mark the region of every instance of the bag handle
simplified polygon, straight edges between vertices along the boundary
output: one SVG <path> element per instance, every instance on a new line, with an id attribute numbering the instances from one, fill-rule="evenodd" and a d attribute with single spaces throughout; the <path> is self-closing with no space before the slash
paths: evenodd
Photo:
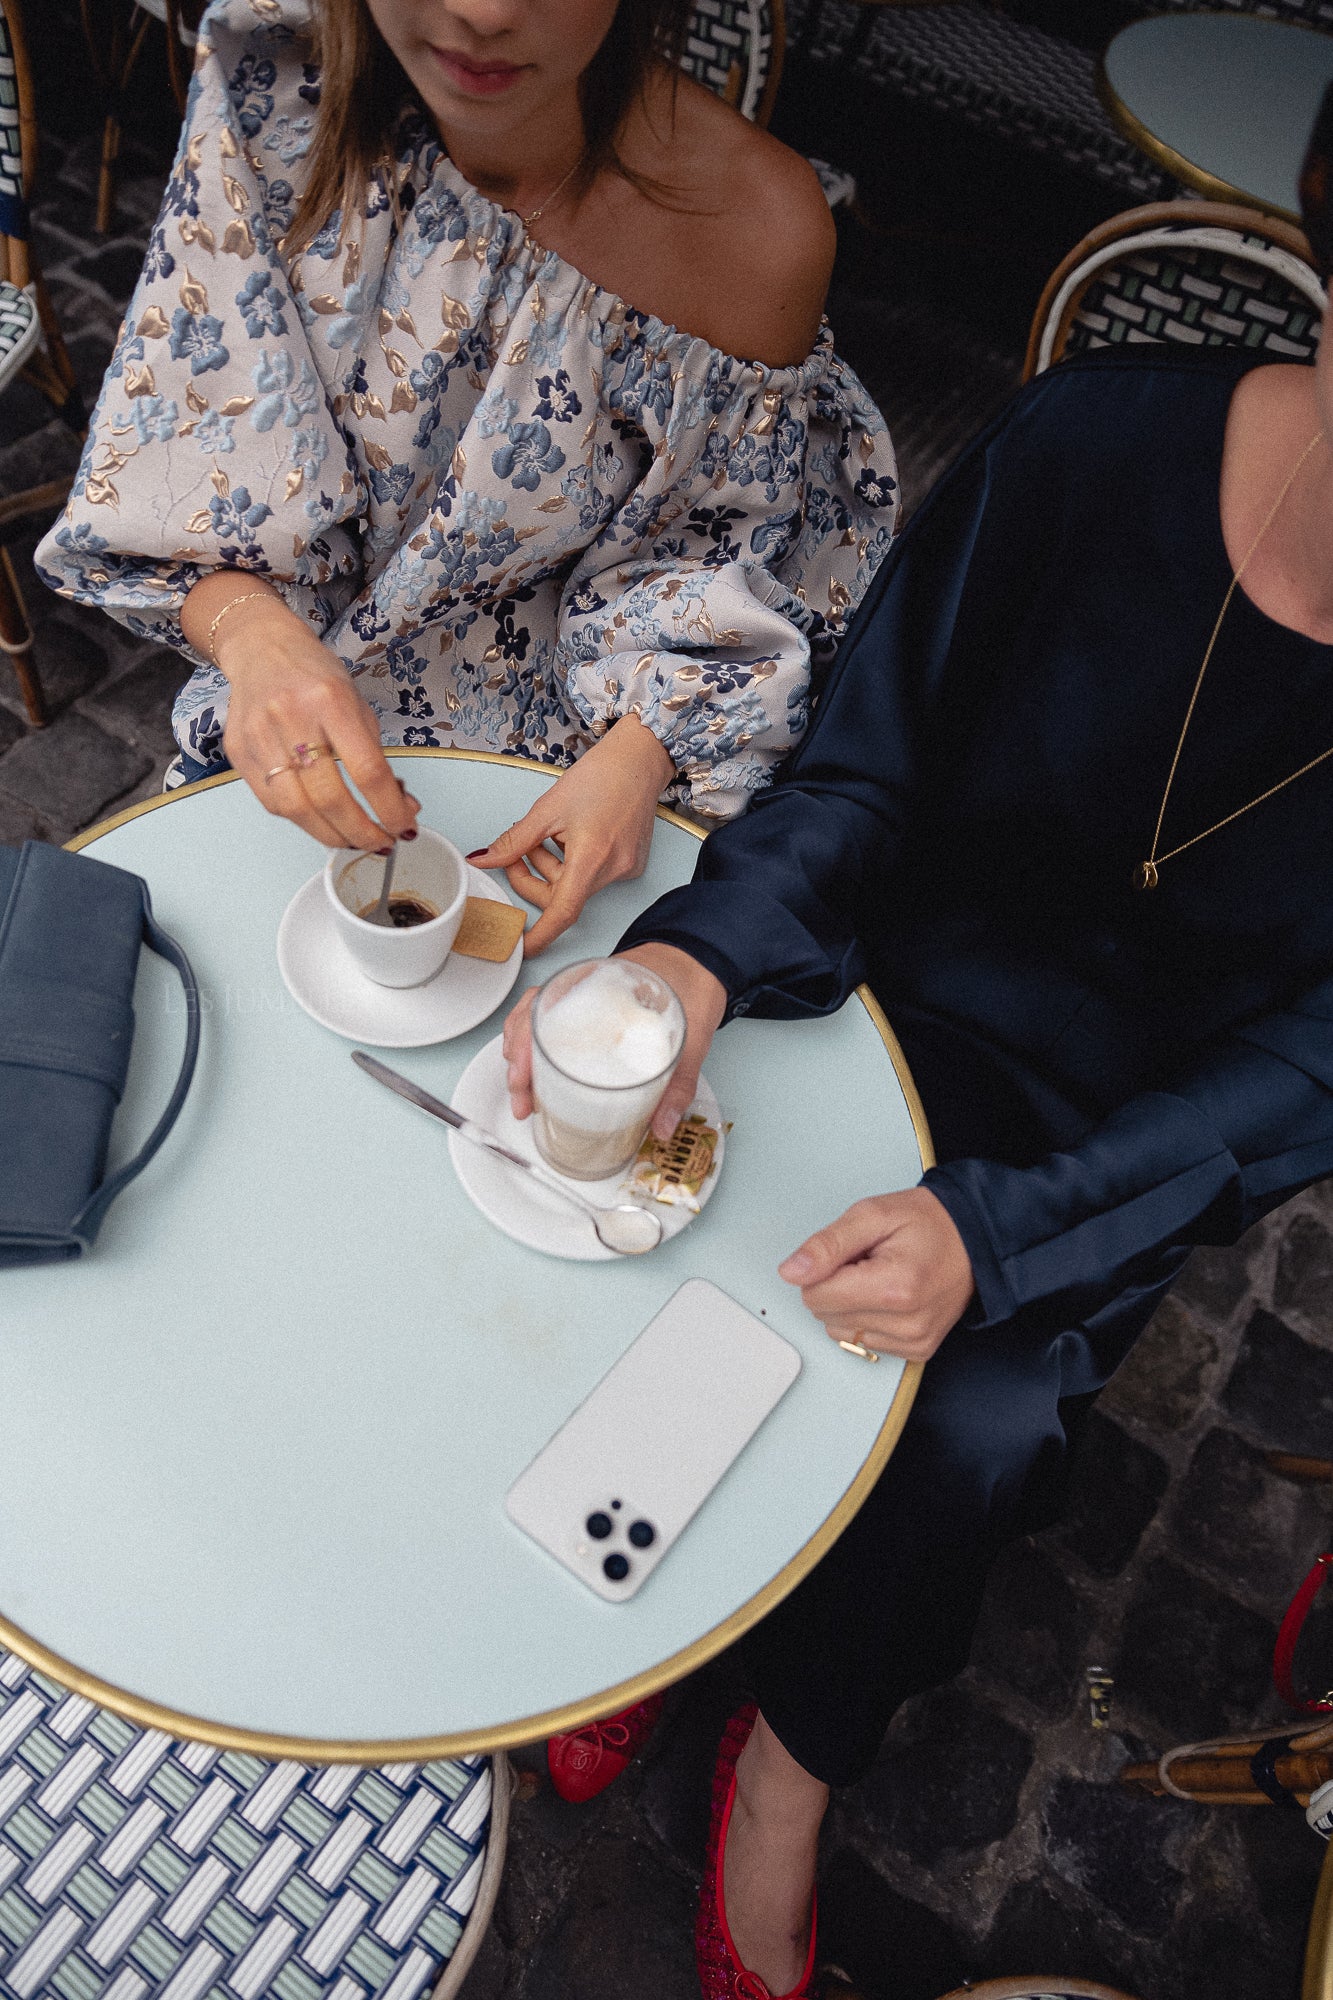
<path id="1" fill-rule="evenodd" d="M 70 1225 L 70 1232 L 86 1249 L 92 1245 L 108 1207 L 130 1182 L 147 1166 L 170 1132 L 182 1108 L 194 1074 L 200 1042 L 200 1000 L 197 982 L 188 958 L 178 943 L 156 924 L 145 887 L 143 901 L 143 937 L 151 949 L 175 968 L 185 992 L 187 1019 L 186 1042 L 180 1072 L 166 1108 L 136 1155 L 103 1181 Z"/>
<path id="2" fill-rule="evenodd" d="M 1321 1698 L 1312 1699 L 1303 1697 L 1297 1692 L 1292 1675 L 1294 1656 L 1303 1626 L 1315 1599 L 1333 1567 L 1333 1552 L 1324 1552 L 1319 1555 L 1288 1606 L 1280 1627 L 1274 1653 L 1273 1676 L 1278 1693 L 1286 1704 L 1295 1710 L 1315 1714 L 1333 1714 L 1333 1688 Z"/>

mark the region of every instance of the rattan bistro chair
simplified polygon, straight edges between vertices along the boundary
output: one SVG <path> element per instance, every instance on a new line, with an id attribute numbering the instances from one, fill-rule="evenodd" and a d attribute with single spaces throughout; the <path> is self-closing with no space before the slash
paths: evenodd
<path id="1" fill-rule="evenodd" d="M 0 393 L 21 374 L 45 394 L 57 412 L 77 431 L 83 422 L 74 373 L 28 235 L 27 203 L 36 170 L 37 134 L 21 9 L 17 0 L 0 0 Z M 71 481 L 64 477 L 0 497 L 0 652 L 15 668 L 29 721 L 37 726 L 46 720 L 40 685 L 30 658 L 33 638 L 15 573 L 3 538 L 11 523 L 61 505 Z"/>
<path id="2" fill-rule="evenodd" d="M 114 214 L 116 170 L 128 92 L 147 39 L 157 24 L 164 28 L 169 84 L 179 112 L 184 114 L 193 52 L 206 0 L 116 0 L 79 0 L 86 42 L 106 107 L 98 187 L 95 226 L 99 233 L 109 232 Z"/>
<path id="3" fill-rule="evenodd" d="M 493 1908 L 506 1846 L 510 1775 L 503 1753 L 367 1768 L 339 1765 L 317 1769 L 181 1741 L 127 1722 L 0 1650 L 0 1992 L 9 2000 L 188 2000 L 211 1992 L 235 2000 L 426 2000 L 452 2000 L 477 1954 Z"/>
<path id="4" fill-rule="evenodd" d="M 694 0 L 680 67 L 754 123 L 767 127 L 780 81 L 785 38 L 782 0 Z"/>
<path id="5" fill-rule="evenodd" d="M 1310 361 L 1314 358 L 1327 299 L 1301 231 L 1283 220 L 1241 206 L 1190 200 L 1146 205 L 1121 213 L 1097 227 L 1070 252 L 1049 279 L 1034 314 L 1024 369 L 1024 381 L 1080 350 L 1124 342 L 1167 341 L 1185 345 L 1240 345 L 1281 361 Z"/>

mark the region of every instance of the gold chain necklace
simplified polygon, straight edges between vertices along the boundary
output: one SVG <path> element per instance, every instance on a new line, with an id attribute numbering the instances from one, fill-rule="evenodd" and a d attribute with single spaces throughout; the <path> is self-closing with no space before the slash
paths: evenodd
<path id="1" fill-rule="evenodd" d="M 1143 891 L 1157 887 L 1160 866 L 1259 805 L 1333 755 L 1333 745 L 1252 800 L 1163 855 L 1157 851 L 1169 795 L 1204 677 L 1232 597 L 1247 567 L 1307 459 L 1324 438 L 1322 427 L 1311 439 L 1297 461 L 1232 578 L 1213 629 L 1188 706 L 1163 793 L 1149 858 L 1135 869 L 1134 886 Z"/>
<path id="2" fill-rule="evenodd" d="M 569 170 L 547 196 L 529 213 L 520 215 L 520 219 L 526 231 L 553 204 L 572 179 L 583 163 L 584 155 L 582 151 Z"/>

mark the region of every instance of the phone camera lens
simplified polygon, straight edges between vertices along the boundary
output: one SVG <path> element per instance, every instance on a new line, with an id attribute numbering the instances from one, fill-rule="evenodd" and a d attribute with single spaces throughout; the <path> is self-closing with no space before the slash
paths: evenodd
<path id="1" fill-rule="evenodd" d="M 622 1501 L 619 1499 L 613 1499 L 610 1504 L 613 1511 L 619 1511 L 622 1506 Z"/>
<path id="2" fill-rule="evenodd" d="M 628 1529 L 628 1538 L 633 1546 L 642 1549 L 649 1547 L 654 1542 L 656 1531 L 650 1522 L 641 1519 L 633 1522 Z"/>
<path id="3" fill-rule="evenodd" d="M 608 1537 L 612 1531 L 612 1521 L 606 1513 L 599 1510 L 591 1513 L 587 1518 L 585 1524 L 586 1531 L 593 1539 L 602 1540 Z"/>
<path id="4" fill-rule="evenodd" d="M 619 1582 L 627 1576 L 630 1566 L 628 1559 L 620 1552 L 613 1552 L 604 1559 L 602 1566 L 605 1575 L 613 1582 Z"/>

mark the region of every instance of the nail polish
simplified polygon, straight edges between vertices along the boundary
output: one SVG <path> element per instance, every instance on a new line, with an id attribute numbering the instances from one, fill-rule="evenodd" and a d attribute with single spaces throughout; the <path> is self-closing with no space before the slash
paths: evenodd
<path id="1" fill-rule="evenodd" d="M 374 851 L 381 858 L 389 858 L 393 852 L 392 846 L 380 848 Z"/>
<path id="2" fill-rule="evenodd" d="M 399 837 L 401 840 L 409 842 L 416 840 L 418 830 L 414 827 L 403 832 Z"/>
<path id="3" fill-rule="evenodd" d="M 489 850 L 484 847 L 472 851 L 465 857 L 469 862 L 477 860 Z"/>

